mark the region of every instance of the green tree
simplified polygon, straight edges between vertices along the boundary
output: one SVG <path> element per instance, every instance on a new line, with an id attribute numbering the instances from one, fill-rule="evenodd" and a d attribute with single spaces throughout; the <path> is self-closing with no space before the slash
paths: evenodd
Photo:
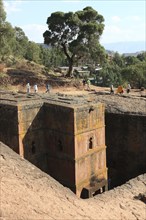
<path id="1" fill-rule="evenodd" d="M 87 56 L 88 54 L 88 61 L 86 62 L 93 64 L 94 69 L 99 63 L 101 65 L 105 63 L 106 61 L 106 52 L 103 46 L 100 45 L 97 39 L 96 39 L 92 41 L 91 40 L 88 46 L 88 51 L 89 49 Z"/>
<path id="2" fill-rule="evenodd" d="M 67 76 L 71 76 L 73 70 L 73 66 L 77 61 L 78 60 L 82 58 L 89 53 L 89 45 L 96 40 L 100 40 L 99 39 L 102 34 L 104 27 L 104 19 L 102 15 L 98 14 L 98 12 L 91 7 L 87 7 L 82 10 L 83 11 L 78 11 L 74 13 L 72 12 L 65 13 L 61 12 L 56 12 L 52 13 L 50 17 L 48 17 L 47 22 L 48 26 L 48 30 L 44 32 L 43 36 L 44 38 L 44 43 L 48 45 L 56 46 L 60 46 L 62 48 L 65 55 L 68 61 L 69 67 L 68 73 Z M 98 51 L 98 46 L 97 49 Z"/>
<path id="3" fill-rule="evenodd" d="M 33 61 L 37 63 L 41 63 L 40 56 L 40 46 L 34 42 L 30 41 L 28 42 L 27 51 L 25 55 L 25 58 L 29 60 L 29 61 Z"/>
<path id="4" fill-rule="evenodd" d="M 4 10 L 3 2 L 4 1 L 0 0 L 0 28 L 1 26 L 5 21 L 6 19 L 6 12 Z"/>
<path id="5" fill-rule="evenodd" d="M 2 0 L 0 0 L 0 59 L 3 59 L 5 55 L 10 55 L 12 51 L 11 45 L 13 37 L 14 37 L 14 31 L 10 23 L 6 21 L 6 14 L 4 10 L 4 8 Z"/>
<path id="6" fill-rule="evenodd" d="M 141 61 L 145 61 L 146 63 L 146 52 L 144 52 L 139 54 L 138 53 L 137 58 Z"/>
<path id="7" fill-rule="evenodd" d="M 25 34 L 23 30 L 19 27 L 15 27 L 14 30 L 14 38 L 15 36 L 13 43 L 13 54 L 16 56 L 24 57 L 26 53 L 28 45 L 28 39 Z"/>
<path id="8" fill-rule="evenodd" d="M 102 70 L 98 71 L 97 75 L 96 76 L 97 84 L 101 86 L 110 86 L 112 84 L 115 86 L 117 86 L 122 83 L 121 70 L 121 68 L 117 65 L 113 64 L 105 63 L 102 68 Z"/>
<path id="9" fill-rule="evenodd" d="M 66 64 L 65 59 L 66 61 L 66 58 L 64 54 L 60 48 L 58 48 L 54 47 L 56 48 L 51 48 L 50 53 L 50 63 L 52 67 L 56 67 L 61 66 Z"/>
<path id="10" fill-rule="evenodd" d="M 139 62 L 139 59 L 137 57 L 133 56 L 126 56 L 125 59 L 125 63 L 128 67 L 128 65 L 133 65 Z"/>
<path id="11" fill-rule="evenodd" d="M 121 68 L 125 66 L 125 63 L 123 55 L 122 56 L 118 53 L 116 52 L 114 55 L 112 60 L 113 62 L 114 63 L 120 67 L 121 67 Z"/>
<path id="12" fill-rule="evenodd" d="M 145 88 L 146 84 L 146 63 L 142 62 L 140 63 L 138 63 L 134 65 L 131 65 L 127 67 L 122 69 L 121 74 L 124 82 L 127 83 L 129 83 L 133 86 L 131 87 L 140 88 L 144 86 Z"/>
<path id="13" fill-rule="evenodd" d="M 40 46 L 40 55 L 41 63 L 47 67 L 52 68 L 64 65 L 66 65 L 66 58 L 64 54 L 60 48 L 46 48 L 41 45 Z"/>

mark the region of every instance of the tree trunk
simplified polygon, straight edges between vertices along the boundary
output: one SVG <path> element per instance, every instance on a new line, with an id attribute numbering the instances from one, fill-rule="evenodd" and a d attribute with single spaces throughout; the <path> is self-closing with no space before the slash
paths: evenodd
<path id="1" fill-rule="evenodd" d="M 69 60 L 69 66 L 68 71 L 66 75 L 66 77 L 71 77 L 73 74 L 73 59 L 71 57 Z"/>
<path id="2" fill-rule="evenodd" d="M 68 71 L 66 75 L 66 77 L 71 77 L 73 73 L 73 69 L 74 59 L 75 54 L 72 54 L 72 56 L 69 55 L 67 49 L 66 44 L 62 44 L 63 50 L 65 55 L 66 55 L 69 65 L 69 67 Z"/>

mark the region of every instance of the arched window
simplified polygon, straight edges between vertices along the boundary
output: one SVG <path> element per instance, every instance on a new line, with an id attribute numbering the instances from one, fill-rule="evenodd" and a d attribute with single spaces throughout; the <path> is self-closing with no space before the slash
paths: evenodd
<path id="1" fill-rule="evenodd" d="M 92 113 L 90 112 L 94 111 L 94 107 L 92 105 L 89 109 L 89 113 Z"/>
<path id="2" fill-rule="evenodd" d="M 93 137 L 90 137 L 89 142 L 89 149 L 93 149 Z"/>

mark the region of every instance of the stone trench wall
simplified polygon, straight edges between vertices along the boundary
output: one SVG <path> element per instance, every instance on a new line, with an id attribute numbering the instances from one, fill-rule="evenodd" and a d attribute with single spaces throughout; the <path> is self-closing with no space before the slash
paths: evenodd
<path id="1" fill-rule="evenodd" d="M 109 188 L 115 187 L 124 183 L 130 179 L 146 172 L 146 134 L 146 116 L 120 114 L 106 113 L 105 122 L 106 120 L 106 134 L 107 156 L 107 162 L 109 182 Z"/>
<path id="2" fill-rule="evenodd" d="M 19 153 L 19 147 L 18 130 L 18 119 L 17 110 L 17 106 L 13 105 L 8 105 L 7 103 L 3 104 L 1 102 L 0 107 L 0 141 L 4 143 L 14 150 L 17 153 Z"/>

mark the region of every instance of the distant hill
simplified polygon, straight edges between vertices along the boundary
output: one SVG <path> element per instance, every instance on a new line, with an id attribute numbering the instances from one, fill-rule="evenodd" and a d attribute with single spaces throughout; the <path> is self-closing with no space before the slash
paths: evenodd
<path id="1" fill-rule="evenodd" d="M 124 53 L 122 54 L 126 57 L 127 56 L 133 56 L 137 57 L 137 55 L 145 52 L 146 51 L 138 51 L 140 52 L 130 53 Z"/>
<path id="2" fill-rule="evenodd" d="M 122 53 L 122 55 L 126 56 L 124 57 L 129 56 L 133 56 L 137 57 L 137 55 L 145 52 L 146 51 L 137 51 L 139 52 L 131 53 Z M 109 55 L 114 56 L 114 55 L 116 52 L 117 51 L 106 50 L 106 53 Z M 118 53 L 119 53 L 119 52 L 118 51 Z"/>
<path id="3" fill-rule="evenodd" d="M 146 42 L 142 41 L 133 41 L 129 42 L 123 42 L 107 43 L 103 44 L 101 43 L 104 47 L 107 51 L 108 50 L 120 53 L 121 54 L 137 53 L 146 51 Z"/>
<path id="4" fill-rule="evenodd" d="M 146 51 L 146 42 L 142 41 L 136 41 L 134 42 L 119 42 L 103 44 L 101 43 L 104 47 L 108 54 L 115 54 L 113 53 L 118 52 L 120 54 L 124 54 L 126 56 L 137 56 L 137 55 Z M 42 43 L 37 43 L 40 45 L 44 47 L 45 48 L 50 48 L 52 47 Z"/>
<path id="5" fill-rule="evenodd" d="M 38 45 L 40 45 L 45 48 L 51 48 L 51 46 L 49 46 L 46 44 L 42 43 L 38 43 Z"/>

